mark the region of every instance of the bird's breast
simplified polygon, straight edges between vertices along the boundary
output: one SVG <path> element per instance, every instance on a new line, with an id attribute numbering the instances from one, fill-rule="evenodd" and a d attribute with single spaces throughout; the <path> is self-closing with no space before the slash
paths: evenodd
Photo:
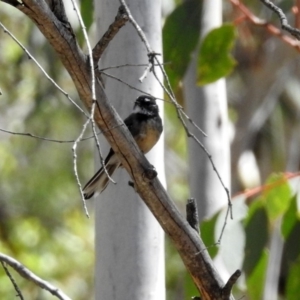
<path id="1" fill-rule="evenodd" d="M 146 153 L 150 151 L 157 142 L 159 139 L 161 132 L 156 123 L 151 124 L 151 122 L 149 122 L 144 124 L 141 127 L 140 132 L 135 138 L 136 141 L 141 151 L 146 154 Z"/>

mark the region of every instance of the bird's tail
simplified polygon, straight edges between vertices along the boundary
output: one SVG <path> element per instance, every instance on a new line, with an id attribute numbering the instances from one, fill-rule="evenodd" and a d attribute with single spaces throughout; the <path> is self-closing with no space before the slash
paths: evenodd
<path id="1" fill-rule="evenodd" d="M 107 171 L 109 176 L 112 176 L 115 171 L 120 165 L 120 163 L 117 157 L 113 152 L 112 155 L 105 160 L 105 165 L 106 171 L 105 173 L 105 171 L 103 167 L 99 169 L 95 175 L 90 179 L 84 187 L 83 190 L 85 200 L 89 199 L 95 195 L 93 194 L 98 194 L 105 190 L 109 182 L 109 179 L 106 173 Z"/>

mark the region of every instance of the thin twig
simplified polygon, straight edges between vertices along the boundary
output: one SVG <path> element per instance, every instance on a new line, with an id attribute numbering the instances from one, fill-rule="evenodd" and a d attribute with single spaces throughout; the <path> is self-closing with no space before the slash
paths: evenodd
<path id="1" fill-rule="evenodd" d="M 90 119 L 88 119 L 83 126 L 81 133 L 75 141 L 72 148 L 73 156 L 73 164 L 74 172 L 78 188 L 79 187 L 80 192 L 84 210 L 87 217 L 89 218 L 89 215 L 85 200 L 84 194 L 83 192 L 81 183 L 79 177 L 77 167 L 77 146 L 79 142 L 80 141 L 81 141 L 83 135 L 87 127 L 90 122 Z"/>
<path id="2" fill-rule="evenodd" d="M 206 154 L 213 168 L 213 169 L 226 193 L 227 197 L 229 212 L 230 210 L 230 216 L 232 220 L 233 218 L 232 210 L 232 206 L 229 189 L 226 187 L 217 169 L 213 160 L 212 156 L 201 141 L 192 133 L 189 130 L 185 122 L 182 117 L 183 110 L 178 108 L 177 107 L 178 104 L 176 100 L 172 91 L 171 86 L 169 87 L 169 91 L 161 82 L 158 77 L 155 73 L 155 71 L 153 71 L 154 74 L 166 93 L 167 93 L 170 99 L 176 108 L 177 113 L 186 132 L 187 136 L 193 138 L 195 142 L 199 145 Z M 167 75 L 162 65 L 160 67 L 168 83 Z M 227 219 L 226 218 L 225 223 L 227 223 Z M 221 238 L 222 236 L 223 232 L 222 234 L 221 232 Z M 201 131 L 201 132 L 205 134 L 205 133 Z"/>
<path id="3" fill-rule="evenodd" d="M 296 39 L 300 40 L 300 30 L 289 25 L 289 24 L 285 15 L 281 9 L 270 1 L 268 0 L 260 0 L 261 2 L 277 14 L 280 20 L 282 29 L 285 30 L 295 37 Z"/>
<path id="4" fill-rule="evenodd" d="M 105 71 L 111 69 L 116 69 L 126 67 L 146 67 L 150 64 L 123 64 L 121 65 L 112 66 L 108 67 L 99 69 L 100 72 Z M 154 65 L 157 66 L 158 66 L 158 64 Z M 164 64 L 166 64 L 165 62 Z"/>
<path id="5" fill-rule="evenodd" d="M 99 142 L 97 136 L 95 128 L 94 115 L 96 99 L 95 84 L 95 80 L 94 63 L 92 57 L 92 52 L 85 26 L 78 8 L 77 3 L 73 0 L 71 0 L 82 30 L 87 45 L 89 56 L 89 61 L 91 74 L 92 96 L 92 100 L 93 102 L 91 110 L 91 114 L 88 119 L 83 126 L 80 134 L 74 143 L 72 148 L 73 154 L 73 161 L 74 171 L 77 183 L 79 188 L 84 209 L 87 217 L 89 218 L 89 214 L 87 208 L 78 173 L 77 168 L 77 153 L 76 151 L 78 142 L 80 141 L 82 137 L 85 132 L 87 127 L 90 122 L 92 123 L 92 130 L 98 147 Z"/>
<path id="6" fill-rule="evenodd" d="M 173 241 L 185 264 L 190 271 L 194 281 L 200 291 L 204 291 L 210 294 L 210 291 L 218 293 L 223 285 L 219 275 L 215 270 L 209 256 L 205 253 L 201 258 L 193 260 L 191 258 L 192 254 L 203 248 L 203 243 L 182 217 L 176 207 L 168 196 L 158 180 L 154 180 L 151 186 L 145 185 L 145 181 L 139 170 L 134 176 L 136 180 L 137 187 L 141 196 L 147 205 L 157 218 L 164 229 L 169 235 Z M 89 108 L 91 104 L 91 94 L 88 88 L 83 93 L 82 86 L 87 87 L 86 77 L 89 78 L 89 67 L 81 51 L 78 47 L 72 48 L 74 52 L 69 51 L 70 47 L 69 40 L 60 37 L 60 31 L 56 32 L 52 26 L 51 22 L 44 22 L 49 25 L 45 30 L 43 19 L 47 18 L 46 21 L 53 20 L 52 15 L 47 16 L 37 4 L 36 6 L 37 1 L 31 0 L 26 0 L 30 5 L 24 6 L 23 11 L 33 19 L 37 25 L 50 41 L 70 73 L 72 77 L 76 75 L 82 75 L 74 82 L 82 99 Z M 106 97 L 102 96 L 97 103 L 103 110 L 96 111 L 97 115 L 97 123 L 102 129 L 107 123 L 116 125 L 118 121 L 107 101 Z M 140 165 L 135 156 L 141 154 L 137 149 L 131 149 L 133 152 L 128 154 L 128 158 L 120 157 L 129 174 L 133 169 L 140 170 Z M 130 147 L 122 133 L 118 132 L 107 136 L 114 148 L 120 146 L 124 141 L 124 151 L 130 152 Z M 80 66 L 82 70 L 73 70 L 74 57 L 77 57 L 78 66 Z M 58 47 L 50 38 L 58 38 L 61 43 Z M 120 137 L 120 142 L 115 139 Z M 44 0 L 38 2 L 44 4 Z M 34 8 L 36 9 L 31 9 L 31 3 Z M 178 238 L 180 235 L 184 239 Z M 99 90 L 99 96 L 102 91 Z"/>
<path id="7" fill-rule="evenodd" d="M 179 117 L 186 132 L 187 136 L 193 138 L 195 142 L 199 145 L 206 154 L 213 168 L 213 169 L 226 193 L 228 205 L 228 208 L 230 212 L 230 216 L 232 220 L 233 219 L 232 206 L 230 194 L 229 190 L 226 186 L 222 179 L 220 174 L 217 169 L 213 160 L 212 156 L 206 148 L 201 142 L 194 134 L 190 132 L 185 122 L 182 117 L 183 109 L 176 109 L 178 116 Z M 177 108 L 178 104 L 174 96 L 171 86 L 169 82 L 168 77 L 162 65 L 160 65 L 161 70 L 163 73 L 165 79 L 166 79 L 168 86 L 169 84 L 169 89 L 167 89 L 159 79 L 154 70 L 153 71 L 154 74 L 157 79 L 165 91 L 176 108 Z M 204 134 L 205 134 L 202 130 L 200 131 Z M 156 63 L 159 63 L 158 59 Z M 226 224 L 226 219 L 225 222 Z"/>
<path id="8" fill-rule="evenodd" d="M 104 161 L 103 157 L 99 141 L 97 135 L 96 137 L 96 143 L 98 151 L 100 161 L 104 171 L 110 182 L 114 183 L 112 184 L 116 184 L 116 183 L 112 178 L 108 172 L 105 163 L 105 159 Z M 98 77 L 97 80 L 97 81 L 103 92 L 104 92 L 104 86 L 103 86 L 101 81 Z M 97 106 L 100 112 L 99 104 L 95 101 L 95 105 L 97 104 Z M 94 122 L 94 119 L 91 120 Z M 92 117 L 94 115 L 93 113 Z M 95 106 L 94 108 L 95 111 Z"/>
<path id="9" fill-rule="evenodd" d="M 144 73 L 139 79 L 140 83 L 141 81 L 142 83 L 147 76 L 149 72 L 153 71 L 154 65 L 155 67 L 154 61 L 154 57 L 158 55 L 162 55 L 160 53 L 156 53 L 152 52 L 153 53 L 148 53 L 149 61 L 149 62 L 145 69 Z"/>
<path id="10" fill-rule="evenodd" d="M 221 243 L 222 238 L 225 231 L 226 225 L 227 225 L 227 221 L 230 213 L 231 215 L 231 220 L 232 218 L 232 205 L 230 200 L 230 205 L 227 206 L 227 208 L 225 216 L 223 225 L 219 236 L 218 240 L 215 245 L 220 245 Z"/>
<path id="11" fill-rule="evenodd" d="M 187 136 L 193 138 L 206 154 L 208 157 L 213 168 L 213 169 L 226 193 L 228 204 L 228 211 L 229 209 L 231 220 L 233 217 L 232 210 L 232 206 L 229 189 L 225 185 L 215 165 L 211 155 L 205 147 L 195 135 L 190 132 L 182 116 L 183 115 L 188 119 L 190 123 L 196 127 L 204 136 L 208 136 L 191 120 L 183 110 L 176 100 L 176 99 L 171 87 L 170 82 L 163 66 L 157 57 L 157 53 L 152 50 L 148 41 L 144 33 L 140 27 L 131 14 L 129 9 L 124 0 L 119 0 L 120 2 L 125 8 L 129 17 L 129 19 L 132 24 L 143 42 L 144 43 L 148 53 L 149 61 L 152 65 L 151 70 L 157 80 L 163 89 L 167 94 L 175 107 L 179 118 L 186 132 Z M 157 75 L 155 71 L 154 64 L 158 64 L 163 76 L 167 83 L 167 89 Z"/>
<path id="12" fill-rule="evenodd" d="M 296 2 L 292 9 L 293 14 L 294 12 L 295 18 L 294 27 L 299 29 L 300 27 L 300 0 L 296 0 Z"/>
<path id="13" fill-rule="evenodd" d="M 153 52 L 147 39 L 144 33 L 138 24 L 133 17 L 129 9 L 129 8 L 126 3 L 125 0 L 119 0 L 122 6 L 123 5 L 126 12 L 128 16 L 129 20 L 132 24 L 134 28 L 135 28 L 137 32 L 144 44 L 146 48 L 148 53 L 152 53 Z"/>
<path id="14" fill-rule="evenodd" d="M 114 21 L 109 27 L 102 37 L 95 46 L 92 51 L 93 60 L 95 65 L 97 65 L 100 58 L 110 42 L 118 32 L 126 23 L 129 19 L 126 11 L 123 5 L 121 5 L 116 16 Z"/>
<path id="15" fill-rule="evenodd" d="M 150 94 L 138 88 L 137 88 L 121 79 L 115 76 L 105 72 L 101 72 L 102 74 L 119 82 L 127 86 L 131 89 L 135 90 L 142 93 L 146 95 L 150 95 Z"/>
<path id="16" fill-rule="evenodd" d="M 91 114 L 87 123 L 83 127 L 82 131 L 78 138 L 75 142 L 72 149 L 73 151 L 74 165 L 74 169 L 76 178 L 80 191 L 86 212 L 87 213 L 85 201 L 82 189 L 81 190 L 81 185 L 79 182 L 79 177 L 77 171 L 77 157 L 76 153 L 77 143 L 79 142 L 85 131 L 89 122 L 92 124 L 92 129 L 96 143 L 97 148 L 101 163 L 106 174 L 108 178 L 111 182 L 116 183 L 110 176 L 107 171 L 104 161 L 101 149 L 99 140 L 97 135 L 94 117 L 97 100 L 96 98 L 95 79 L 95 71 L 94 64 L 93 55 L 89 40 L 84 23 L 75 0 L 70 0 L 72 2 L 81 26 L 87 46 L 89 55 L 89 61 L 91 73 L 92 95 L 92 101 Z M 99 85 L 101 83 L 97 78 Z"/>
<path id="17" fill-rule="evenodd" d="M 34 57 L 26 48 L 0 21 L 0 25 L 4 31 L 6 33 L 12 38 L 27 55 L 38 67 L 46 77 L 61 93 L 65 95 L 70 102 L 82 113 L 88 118 L 88 116 L 76 102 L 69 96 L 67 92 L 62 89 L 48 74 L 45 70 L 38 62 Z"/>
<path id="18" fill-rule="evenodd" d="M 49 138 L 38 136 L 31 133 L 24 133 L 11 131 L 4 129 L 0 128 L 0 131 L 8 134 L 22 136 L 38 139 L 43 140 L 48 142 L 61 143 L 73 143 L 77 140 L 76 139 L 70 140 L 60 140 Z M 94 138 L 94 135 L 91 136 L 83 138 L 83 137 L 77 142 L 80 142 L 84 141 Z M 120 126 L 122 126 L 123 125 L 119 125 L 106 130 L 107 131 L 111 131 L 111 130 Z M 97 133 L 98 136 L 104 133 L 102 132 Z"/>
<path id="19" fill-rule="evenodd" d="M 4 262 L 14 269 L 16 271 L 23 277 L 28 280 L 34 283 L 41 288 L 44 289 L 61 300 L 72 300 L 68 296 L 64 294 L 61 290 L 56 287 L 55 287 L 48 282 L 40 278 L 28 269 L 18 261 L 11 257 L 2 253 L 0 253 L 0 261 Z"/>
<path id="20" fill-rule="evenodd" d="M 48 138 L 40 136 L 35 135 L 31 133 L 27 133 L 15 132 L 0 128 L 0 131 L 6 133 L 13 135 L 24 136 L 33 138 L 38 139 L 49 142 L 60 143 L 73 143 L 76 141 L 74 140 L 60 140 Z M 95 137 L 93 136 L 89 136 L 91 137 L 82 138 L 79 142 L 84 141 Z M 103 133 L 101 132 L 97 134 L 99 135 Z"/>
<path id="21" fill-rule="evenodd" d="M 293 47 L 299 52 L 300 52 L 300 45 L 299 41 L 296 40 L 282 32 L 282 30 L 281 30 L 272 24 L 271 24 L 265 20 L 261 19 L 253 14 L 240 0 L 230 0 L 230 2 L 242 12 L 245 18 L 240 18 L 235 22 L 233 23 L 238 24 L 242 21 L 241 20 L 245 19 L 249 21 L 256 26 L 265 27 L 268 32 L 273 35 L 279 38 L 283 41 L 289 45 Z"/>
<path id="22" fill-rule="evenodd" d="M 10 280 L 17 294 L 16 296 L 20 298 L 22 300 L 24 300 L 24 298 L 19 288 L 14 279 L 10 273 L 7 267 L 6 267 L 4 262 L 2 260 L 1 262 L 2 266 L 6 274 Z"/>

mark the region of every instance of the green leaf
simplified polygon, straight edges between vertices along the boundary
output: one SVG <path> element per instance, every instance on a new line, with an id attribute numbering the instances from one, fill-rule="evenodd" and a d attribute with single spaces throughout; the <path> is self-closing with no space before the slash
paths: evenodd
<path id="1" fill-rule="evenodd" d="M 251 275 L 255 269 L 263 254 L 265 246 L 267 245 L 268 239 L 268 223 L 267 214 L 265 209 L 259 201 L 255 201 L 250 207 L 249 215 L 246 221 L 246 228 L 245 226 L 246 235 L 245 256 L 243 269 L 244 269 L 247 275 Z M 252 298 L 255 299 L 260 299 L 258 298 Z"/>
<path id="2" fill-rule="evenodd" d="M 166 20 L 163 30 L 163 53 L 165 62 L 169 63 L 165 67 L 167 73 L 172 87 L 176 89 L 185 72 L 190 61 L 192 51 L 195 49 L 200 36 L 200 20 L 202 5 L 202 1 L 196 0 L 188 0 L 179 5 L 169 16 Z"/>
<path id="3" fill-rule="evenodd" d="M 233 69 L 236 64 L 236 62 L 231 55 L 230 52 L 233 46 L 235 38 L 235 30 L 234 25 L 226 24 L 209 32 L 202 42 L 198 56 L 197 79 L 197 84 L 200 85 L 211 83 L 221 78 L 226 76 L 231 73 Z"/>
<path id="4" fill-rule="evenodd" d="M 272 222 L 276 220 L 280 216 L 281 216 L 286 212 L 289 207 L 292 197 L 291 190 L 287 180 L 283 174 L 273 174 L 267 179 L 265 191 L 263 194 L 263 199 L 265 203 L 266 210 L 270 221 Z"/>
<path id="5" fill-rule="evenodd" d="M 288 236 L 285 241 L 283 252 L 281 259 L 281 269 L 280 273 L 281 277 L 286 283 L 286 285 L 280 287 L 284 287 L 285 297 L 284 299 L 292 300 L 295 299 L 299 299 L 299 294 L 300 282 L 299 278 L 300 248 L 299 238 L 300 234 L 300 223 L 298 220 L 294 225 Z"/>
<path id="6" fill-rule="evenodd" d="M 261 256 L 255 267 L 255 268 L 251 274 L 247 279 L 247 285 L 249 297 L 249 299 L 262 299 L 263 292 L 265 279 L 265 275 L 267 267 L 268 259 L 269 256 L 266 250 L 264 251 L 263 251 Z"/>
<path id="7" fill-rule="evenodd" d="M 289 207 L 285 214 L 284 214 L 282 222 L 281 231 L 285 239 L 288 237 L 291 231 L 296 223 L 298 219 L 297 210 L 297 196 L 293 196 Z"/>
<path id="8" fill-rule="evenodd" d="M 299 241 L 300 231 L 300 222 L 298 221 L 297 221 L 286 239 L 282 256 L 281 269 L 282 274 L 284 274 L 284 276 L 290 272 L 290 267 L 299 259 L 300 255 L 300 245 Z"/>
<path id="9" fill-rule="evenodd" d="M 218 247 L 216 246 L 215 245 L 216 241 L 215 240 L 215 226 L 219 216 L 219 213 L 214 216 L 211 219 L 202 221 L 200 230 L 201 234 L 201 237 L 205 245 L 206 246 L 210 256 L 213 258 L 217 255 L 218 251 Z"/>
<path id="10" fill-rule="evenodd" d="M 290 269 L 287 280 L 286 291 L 286 299 L 289 300 L 297 300 L 299 299 L 300 291 L 300 275 L 299 277 L 300 271 L 300 256 L 297 261 L 290 267 Z"/>
<path id="11" fill-rule="evenodd" d="M 81 0 L 81 5 L 80 7 L 81 11 L 81 15 L 83 19 L 85 26 L 87 30 L 88 31 L 91 26 L 93 22 L 93 12 L 94 14 L 93 0 Z"/>

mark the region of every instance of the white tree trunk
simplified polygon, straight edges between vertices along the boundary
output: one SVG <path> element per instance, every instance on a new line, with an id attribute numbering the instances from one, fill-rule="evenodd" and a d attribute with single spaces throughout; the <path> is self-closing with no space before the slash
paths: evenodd
<path id="1" fill-rule="evenodd" d="M 196 86 L 196 73 L 197 57 L 193 57 L 184 79 L 184 96 L 186 100 L 187 112 L 190 117 L 207 133 L 208 137 L 203 137 L 200 132 L 196 134 L 211 154 L 214 162 L 219 173 L 227 188 L 230 187 L 230 148 L 228 133 L 227 108 L 226 87 L 224 78 L 214 83 L 201 87 Z M 190 180 L 191 196 L 197 199 L 200 221 L 210 217 L 222 207 L 226 205 L 227 199 L 225 191 L 215 173 L 207 156 L 193 140 L 189 139 L 188 145 L 189 149 Z M 220 26 L 222 21 L 222 0 L 203 0 L 202 21 L 202 25 L 201 38 L 214 28 Z"/>
<path id="2" fill-rule="evenodd" d="M 138 196 L 132 188 L 128 186 L 129 177 L 125 170 L 118 170 L 113 177 L 117 185 L 110 183 L 108 187 L 96 200 L 96 231 L 95 235 L 96 243 L 96 260 L 95 299 L 100 300 L 126 299 L 135 300 L 142 299 L 165 300 L 164 249 L 164 235 L 161 228 L 142 200 Z M 102 57 L 100 67 L 107 67 L 128 64 L 148 64 L 146 49 L 129 21 L 120 31 L 114 39 Z M 138 1 L 128 0 L 127 3 L 134 17 L 145 33 L 154 51 L 161 53 L 161 8 L 160 1 Z M 115 80 L 102 76 L 105 80 L 105 89 L 109 99 L 120 114 L 124 118 L 132 111 L 134 100 L 142 93 L 138 92 Z M 156 97 L 163 97 L 163 92 L 151 73 L 141 84 L 138 79 L 143 75 L 145 67 L 123 67 L 105 71 L 112 74 L 118 78 Z M 119 0 L 100 0 L 95 2 L 95 6 L 97 26 L 97 35 L 99 39 L 114 19 L 119 8 Z M 163 135 L 159 142 L 147 156 L 158 172 L 160 180 L 164 180 Z M 162 117 L 163 114 L 162 103 L 158 100 Z M 107 153 L 107 147 L 103 152 Z"/>

